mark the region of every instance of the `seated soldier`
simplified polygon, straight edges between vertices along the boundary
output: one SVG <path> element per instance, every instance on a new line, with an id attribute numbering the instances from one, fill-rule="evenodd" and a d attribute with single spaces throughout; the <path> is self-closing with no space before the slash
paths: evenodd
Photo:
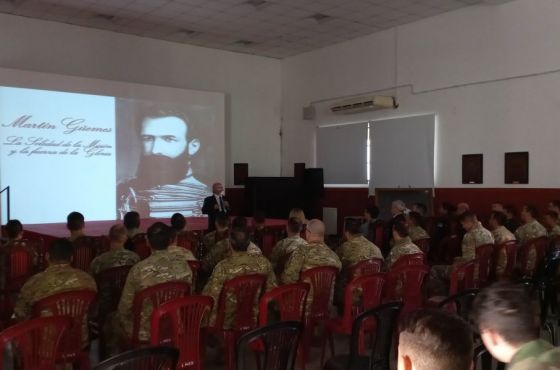
<path id="1" fill-rule="evenodd" d="M 454 263 L 468 262 L 476 259 L 476 248 L 483 245 L 490 244 L 494 244 L 494 239 L 491 232 L 483 227 L 474 213 L 467 211 L 461 215 L 460 220 L 462 227 L 466 232 L 463 238 L 461 248 L 463 254 L 459 257 L 455 257 Z M 430 271 L 429 288 L 431 295 L 447 295 L 449 276 L 451 272 L 452 266 L 446 265 L 438 265 L 433 267 Z M 478 276 L 477 271 L 475 271 L 475 280 Z"/>
<path id="2" fill-rule="evenodd" d="M 414 203 L 411 208 L 411 211 L 414 212 L 418 213 L 422 218 L 427 216 L 428 212 L 428 210 L 425 204 L 423 203 Z"/>
<path id="3" fill-rule="evenodd" d="M 377 246 L 365 238 L 361 233 L 361 220 L 353 218 L 346 218 L 344 228 L 346 241 L 341 245 L 336 252 L 341 262 L 342 268 L 342 272 L 338 275 L 335 287 L 335 301 L 338 305 L 344 302 L 344 290 L 349 278 L 350 269 L 359 262 L 370 259 L 375 258 L 383 259 L 381 251 Z"/>
<path id="4" fill-rule="evenodd" d="M 23 249 L 31 255 L 34 269 L 37 267 L 39 260 L 37 251 L 26 243 L 23 239 L 24 232 L 23 227 L 20 221 L 16 219 L 12 219 L 5 224 L 6 241 L 0 247 L 0 289 L 5 288 L 5 279 L 6 277 L 4 272 L 7 271 L 7 256 L 14 248 Z"/>
<path id="5" fill-rule="evenodd" d="M 25 320 L 31 318 L 33 304 L 42 299 L 61 292 L 73 290 L 89 289 L 95 291 L 97 290 L 96 283 L 88 273 L 70 266 L 73 253 L 73 247 L 71 242 L 67 239 L 57 239 L 53 244 L 47 253 L 48 265 L 45 271 L 39 273 L 31 277 L 23 286 L 17 299 L 14 311 L 15 317 L 19 320 Z"/>
<path id="6" fill-rule="evenodd" d="M 413 242 L 418 240 L 431 238 L 427 232 L 424 228 L 424 222 L 422 217 L 419 213 L 415 212 L 410 212 L 407 216 L 408 225 L 409 229 L 409 236 Z"/>
<path id="7" fill-rule="evenodd" d="M 489 223 L 495 243 L 498 246 L 509 241 L 514 241 L 516 236 L 512 233 L 504 226 L 507 220 L 506 214 L 499 211 L 493 211 L 490 216 Z M 507 265 L 507 259 L 508 257 L 505 249 L 500 249 L 498 253 L 496 265 L 496 275 L 498 278 L 502 277 L 505 272 L 505 269 Z"/>
<path id="8" fill-rule="evenodd" d="M 488 350 L 498 361 L 508 364 L 508 370 L 551 370 L 560 368 L 560 348 L 554 346 L 540 338 L 540 326 L 537 312 L 525 287 L 521 285 L 515 285 L 504 283 L 496 283 L 481 291 L 474 300 L 472 316 L 477 324 L 482 341 Z"/>
<path id="9" fill-rule="evenodd" d="M 460 202 L 462 203 L 458 203 L 457 206 L 456 215 L 459 217 L 465 213 L 470 211 L 470 207 L 468 203 L 464 202 Z"/>
<path id="10" fill-rule="evenodd" d="M 111 227 L 109 232 L 110 250 L 105 252 L 93 259 L 90 269 L 91 274 L 94 276 L 105 270 L 115 267 L 124 266 L 131 266 L 140 261 L 140 257 L 135 253 L 124 248 L 127 238 L 127 230 L 124 226 L 119 224 Z"/>
<path id="11" fill-rule="evenodd" d="M 214 304 L 210 316 L 209 325 L 213 326 L 215 323 L 219 299 L 224 283 L 229 280 L 235 277 L 251 274 L 261 274 L 267 276 L 266 287 L 266 291 L 276 286 L 276 279 L 270 263 L 265 257 L 260 254 L 252 254 L 247 251 L 250 244 L 250 235 L 246 227 L 232 227 L 229 246 L 231 247 L 231 254 L 216 265 L 208 282 L 204 288 L 202 294 L 210 296 L 214 299 Z M 226 304 L 225 313 L 224 327 L 228 328 L 232 325 L 232 321 L 235 313 L 234 308 L 231 304 Z M 255 307 L 255 315 L 257 308 Z"/>
<path id="12" fill-rule="evenodd" d="M 558 214 L 560 214 L 560 200 L 553 200 L 549 202 L 547 209 L 548 211 L 555 212 Z"/>
<path id="13" fill-rule="evenodd" d="M 182 214 L 178 213 L 174 213 L 176 214 L 173 214 L 170 220 L 171 227 L 175 234 L 179 235 L 187 231 L 186 227 L 187 223 L 185 218 Z"/>
<path id="14" fill-rule="evenodd" d="M 210 273 L 219 262 L 228 257 L 231 256 L 232 249 L 230 245 L 230 238 L 222 240 L 216 244 L 214 248 L 208 252 L 202 261 L 202 268 L 206 273 Z M 232 222 L 232 229 L 241 229 L 248 230 L 248 226 L 247 219 L 241 216 L 237 216 Z M 251 254 L 262 254 L 261 249 L 252 242 L 251 241 L 246 251 Z"/>
<path id="15" fill-rule="evenodd" d="M 559 215 L 557 212 L 551 211 L 547 211 L 545 214 L 543 221 L 544 225 L 547 230 L 549 238 L 554 239 L 560 236 L 560 226 L 558 223 L 559 219 Z"/>
<path id="16" fill-rule="evenodd" d="M 376 241 L 375 240 L 375 236 L 376 229 L 375 231 L 377 225 L 382 223 L 382 221 L 378 220 L 379 214 L 379 207 L 372 205 L 368 205 L 364 210 L 364 218 L 365 222 L 361 225 L 361 232 L 366 238 L 372 242 Z"/>
<path id="17" fill-rule="evenodd" d="M 385 262 L 385 269 L 390 270 L 394 263 L 397 262 L 400 257 L 411 254 L 424 253 L 412 241 L 409 236 L 408 225 L 404 215 L 399 215 L 394 218 L 393 222 L 392 235 L 394 243 Z"/>
<path id="18" fill-rule="evenodd" d="M 294 208 L 290 211 L 288 219 L 293 218 L 298 218 L 304 227 L 304 229 L 306 224 L 307 226 L 308 221 L 303 210 L 299 208 Z"/>
<path id="19" fill-rule="evenodd" d="M 123 223 L 127 231 L 127 237 L 130 239 L 134 238 L 137 234 L 141 234 L 140 226 L 141 222 L 139 213 L 135 211 L 130 211 L 125 214 L 123 221 Z"/>
<path id="20" fill-rule="evenodd" d="M 547 230 L 536 219 L 538 216 L 538 212 L 536 207 L 532 205 L 525 205 L 521 212 L 521 217 L 523 224 L 517 229 L 515 233 L 516 239 L 520 245 L 524 245 L 530 240 L 541 237 L 547 237 Z"/>
<path id="21" fill-rule="evenodd" d="M 286 258 L 295 250 L 306 244 L 306 241 L 300 236 L 303 226 L 300 219 L 294 217 L 289 219 L 286 227 L 287 237 L 277 242 L 272 250 L 271 257 L 271 263 L 275 272 L 281 274 L 284 267 L 279 265 L 283 262 L 282 261 L 286 262 Z"/>
<path id="22" fill-rule="evenodd" d="M 412 313 L 401 322 L 398 349 L 398 361 L 397 366 L 398 370 L 469 370 L 473 368 L 473 335 L 469 325 L 457 315 L 453 315 L 442 310 L 419 310 Z"/>
<path id="23" fill-rule="evenodd" d="M 147 237 L 148 243 L 152 249 L 152 254 L 147 258 L 139 262 L 131 268 L 126 281 L 118 307 L 118 313 L 122 332 L 128 339 L 132 334 L 132 306 L 135 294 L 139 291 L 152 286 L 162 283 L 174 281 L 179 281 L 192 284 L 192 272 L 186 259 L 178 257 L 177 254 L 170 252 L 168 248 L 172 241 L 173 235 L 172 229 L 168 226 L 161 222 L 155 222 L 147 231 Z M 142 309 L 142 319 L 140 323 L 139 337 L 141 341 L 146 341 L 150 339 L 150 318 L 152 307 L 151 305 L 145 305 Z"/>
<path id="24" fill-rule="evenodd" d="M 188 261 L 195 261 L 197 260 L 191 250 L 178 246 L 178 234 L 176 234 L 172 229 L 172 241 L 169 247 L 168 248 L 168 252 L 176 254 L 180 257 L 187 260 Z"/>
<path id="25" fill-rule="evenodd" d="M 513 233 L 515 233 L 521 224 L 517 218 L 517 211 L 515 206 L 511 204 L 506 204 L 508 205 L 504 205 L 503 209 L 507 219 L 506 223 L 504 225 L 507 229 Z"/>
<path id="26" fill-rule="evenodd" d="M 203 240 L 203 244 L 205 249 L 204 254 L 208 253 L 208 251 L 212 250 L 219 241 L 229 238 L 229 220 L 227 215 L 219 212 L 216 216 L 215 225 L 215 230 L 208 233 L 204 236 Z"/>
<path id="27" fill-rule="evenodd" d="M 70 232 L 70 236 L 67 238 L 72 242 L 73 242 L 80 238 L 85 237 L 84 229 L 85 227 L 85 221 L 84 216 L 80 213 L 75 211 L 68 214 L 67 219 L 67 228 Z"/>

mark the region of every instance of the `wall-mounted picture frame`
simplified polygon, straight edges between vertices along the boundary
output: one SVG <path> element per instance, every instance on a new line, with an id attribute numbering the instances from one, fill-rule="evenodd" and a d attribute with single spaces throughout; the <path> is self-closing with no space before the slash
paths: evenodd
<path id="1" fill-rule="evenodd" d="M 483 154 L 467 154 L 462 156 L 462 184 L 483 184 Z"/>
<path id="2" fill-rule="evenodd" d="M 510 152 L 505 154 L 505 184 L 529 184 L 529 152 Z"/>

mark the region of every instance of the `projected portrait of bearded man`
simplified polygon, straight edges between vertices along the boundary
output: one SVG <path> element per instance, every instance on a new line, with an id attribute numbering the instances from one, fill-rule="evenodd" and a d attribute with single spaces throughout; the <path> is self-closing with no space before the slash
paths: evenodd
<path id="1" fill-rule="evenodd" d="M 190 124 L 188 118 L 175 112 L 156 110 L 145 115 L 139 127 L 140 142 L 142 147 L 140 158 L 135 178 L 118 185 L 119 213 L 122 218 L 127 211 L 138 211 L 141 215 L 156 218 L 168 217 L 177 212 L 187 215 L 200 215 L 202 203 L 205 196 L 210 193 L 208 186 L 196 179 L 191 166 L 191 158 L 196 155 L 202 145 L 199 139 L 190 136 Z"/>

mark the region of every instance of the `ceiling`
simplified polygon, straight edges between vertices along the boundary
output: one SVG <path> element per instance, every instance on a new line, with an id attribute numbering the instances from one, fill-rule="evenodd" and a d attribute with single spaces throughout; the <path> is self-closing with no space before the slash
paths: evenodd
<path id="1" fill-rule="evenodd" d="M 283 58 L 341 42 L 407 23 L 489 0 L 0 0 L 0 12 L 100 29 L 181 43 L 277 58 Z"/>

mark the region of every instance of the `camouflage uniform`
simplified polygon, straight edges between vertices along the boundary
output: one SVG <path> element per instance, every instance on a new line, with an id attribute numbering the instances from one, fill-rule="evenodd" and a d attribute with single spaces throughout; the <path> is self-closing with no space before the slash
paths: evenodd
<path id="1" fill-rule="evenodd" d="M 515 240 L 515 235 L 508 230 L 505 226 L 500 226 L 491 232 L 493 236 L 496 244 L 498 246 L 506 242 Z M 496 266 L 496 276 L 500 277 L 504 274 L 507 263 L 507 254 L 505 250 L 502 249 L 498 251 Z"/>
<path id="2" fill-rule="evenodd" d="M 135 264 L 140 261 L 140 257 L 135 253 L 131 251 L 127 250 L 123 248 L 115 248 L 117 249 L 112 249 L 94 258 L 91 264 L 90 269 L 91 274 L 95 276 L 101 272 L 114 267 L 127 266 L 131 266 Z"/>
<path id="3" fill-rule="evenodd" d="M 409 236 L 410 238 L 413 242 L 417 240 L 426 239 L 430 238 L 430 237 L 426 230 L 419 226 L 412 226 L 410 227 L 409 228 Z"/>
<path id="4" fill-rule="evenodd" d="M 338 275 L 335 287 L 335 302 L 342 303 L 344 298 L 344 292 L 347 282 L 350 268 L 359 262 L 374 258 L 379 258 L 383 260 L 382 253 L 378 247 L 363 236 L 357 236 L 345 242 L 338 248 L 336 252 L 341 261 L 342 269 L 342 273 Z"/>
<path id="5" fill-rule="evenodd" d="M 534 239 L 540 237 L 547 236 L 547 231 L 538 221 L 534 220 L 521 226 L 516 230 L 515 235 L 517 240 L 520 245 L 526 244 L 529 240 Z"/>
<path id="6" fill-rule="evenodd" d="M 206 252 L 212 250 L 218 242 L 228 238 L 229 230 L 227 229 L 221 232 L 215 230 L 207 234 L 203 237 L 203 241 L 204 248 Z"/>
<path id="7" fill-rule="evenodd" d="M 188 261 L 197 261 L 197 260 L 193 253 L 188 249 L 182 247 L 176 246 L 169 246 L 168 249 L 169 252 L 175 254 L 180 258 L 185 259 Z"/>
<path id="8" fill-rule="evenodd" d="M 556 370 L 560 369 L 560 349 L 541 339 L 537 339 L 523 345 L 513 357 L 508 365 L 508 370 Z"/>
<path id="9" fill-rule="evenodd" d="M 234 251 L 230 256 L 219 262 L 214 269 L 212 274 L 207 284 L 204 288 L 202 294 L 210 296 L 214 299 L 214 304 L 210 316 L 209 325 L 212 326 L 215 324 L 219 299 L 224 283 L 229 280 L 235 277 L 251 274 L 261 274 L 267 276 L 266 291 L 276 286 L 276 279 L 270 263 L 265 257 L 260 254 L 252 254 L 248 252 L 240 252 Z M 224 327 L 229 328 L 232 323 L 234 315 L 234 308 L 235 302 L 234 297 L 227 297 L 227 302 L 225 308 Z M 258 302 L 255 302 L 255 314 L 256 316 Z"/>
<path id="10" fill-rule="evenodd" d="M 118 307 L 118 313 L 120 322 L 125 335 L 129 338 L 132 334 L 132 307 L 135 294 L 139 291 L 152 286 L 162 283 L 174 281 L 179 281 L 192 284 L 192 272 L 188 264 L 187 260 L 168 250 L 154 250 L 152 255 L 133 266 L 130 271 L 127 278 Z M 146 303 L 142 308 L 139 335 L 140 340 L 145 341 L 150 339 L 150 318 L 153 308 L 151 303 Z"/>
<path id="11" fill-rule="evenodd" d="M 476 226 L 465 234 L 462 241 L 462 257 L 456 258 L 456 262 L 465 262 L 473 260 L 476 258 L 476 248 L 483 245 L 490 244 L 494 244 L 494 238 L 491 232 L 482 226 L 482 225 L 479 221 Z"/>
<path id="12" fill-rule="evenodd" d="M 395 243 L 390 252 L 386 260 L 385 259 L 386 265 L 385 263 L 386 270 L 390 270 L 393 264 L 402 256 L 411 254 L 422 253 L 422 251 L 411 241 L 410 237 L 406 237 Z"/>
<path id="13" fill-rule="evenodd" d="M 548 236 L 551 238 L 555 238 L 560 236 L 560 225 L 556 224 L 548 233 Z"/>
<path id="14" fill-rule="evenodd" d="M 202 267 L 204 271 L 211 272 L 219 262 L 231 256 L 232 252 L 230 245 L 229 239 L 224 239 L 217 243 L 207 254 L 202 261 Z M 247 250 L 248 253 L 253 254 L 262 254 L 261 249 L 251 242 Z"/>
<path id="15" fill-rule="evenodd" d="M 61 292 L 77 290 L 90 290 L 97 291 L 97 287 L 93 278 L 87 273 L 81 270 L 73 268 L 68 264 L 55 264 L 50 266 L 44 271 L 32 276 L 23 286 L 17 299 L 14 311 L 15 316 L 19 320 L 25 320 L 31 318 L 33 313 L 32 310 L 34 304 L 42 299 Z M 88 342 L 87 320 L 83 321 L 83 347 L 87 346 Z"/>
<path id="16" fill-rule="evenodd" d="M 272 251 L 270 258 L 272 266 L 276 270 L 280 261 L 284 256 L 288 255 L 301 246 L 307 244 L 306 240 L 297 235 L 296 236 L 288 237 L 277 242 Z"/>

